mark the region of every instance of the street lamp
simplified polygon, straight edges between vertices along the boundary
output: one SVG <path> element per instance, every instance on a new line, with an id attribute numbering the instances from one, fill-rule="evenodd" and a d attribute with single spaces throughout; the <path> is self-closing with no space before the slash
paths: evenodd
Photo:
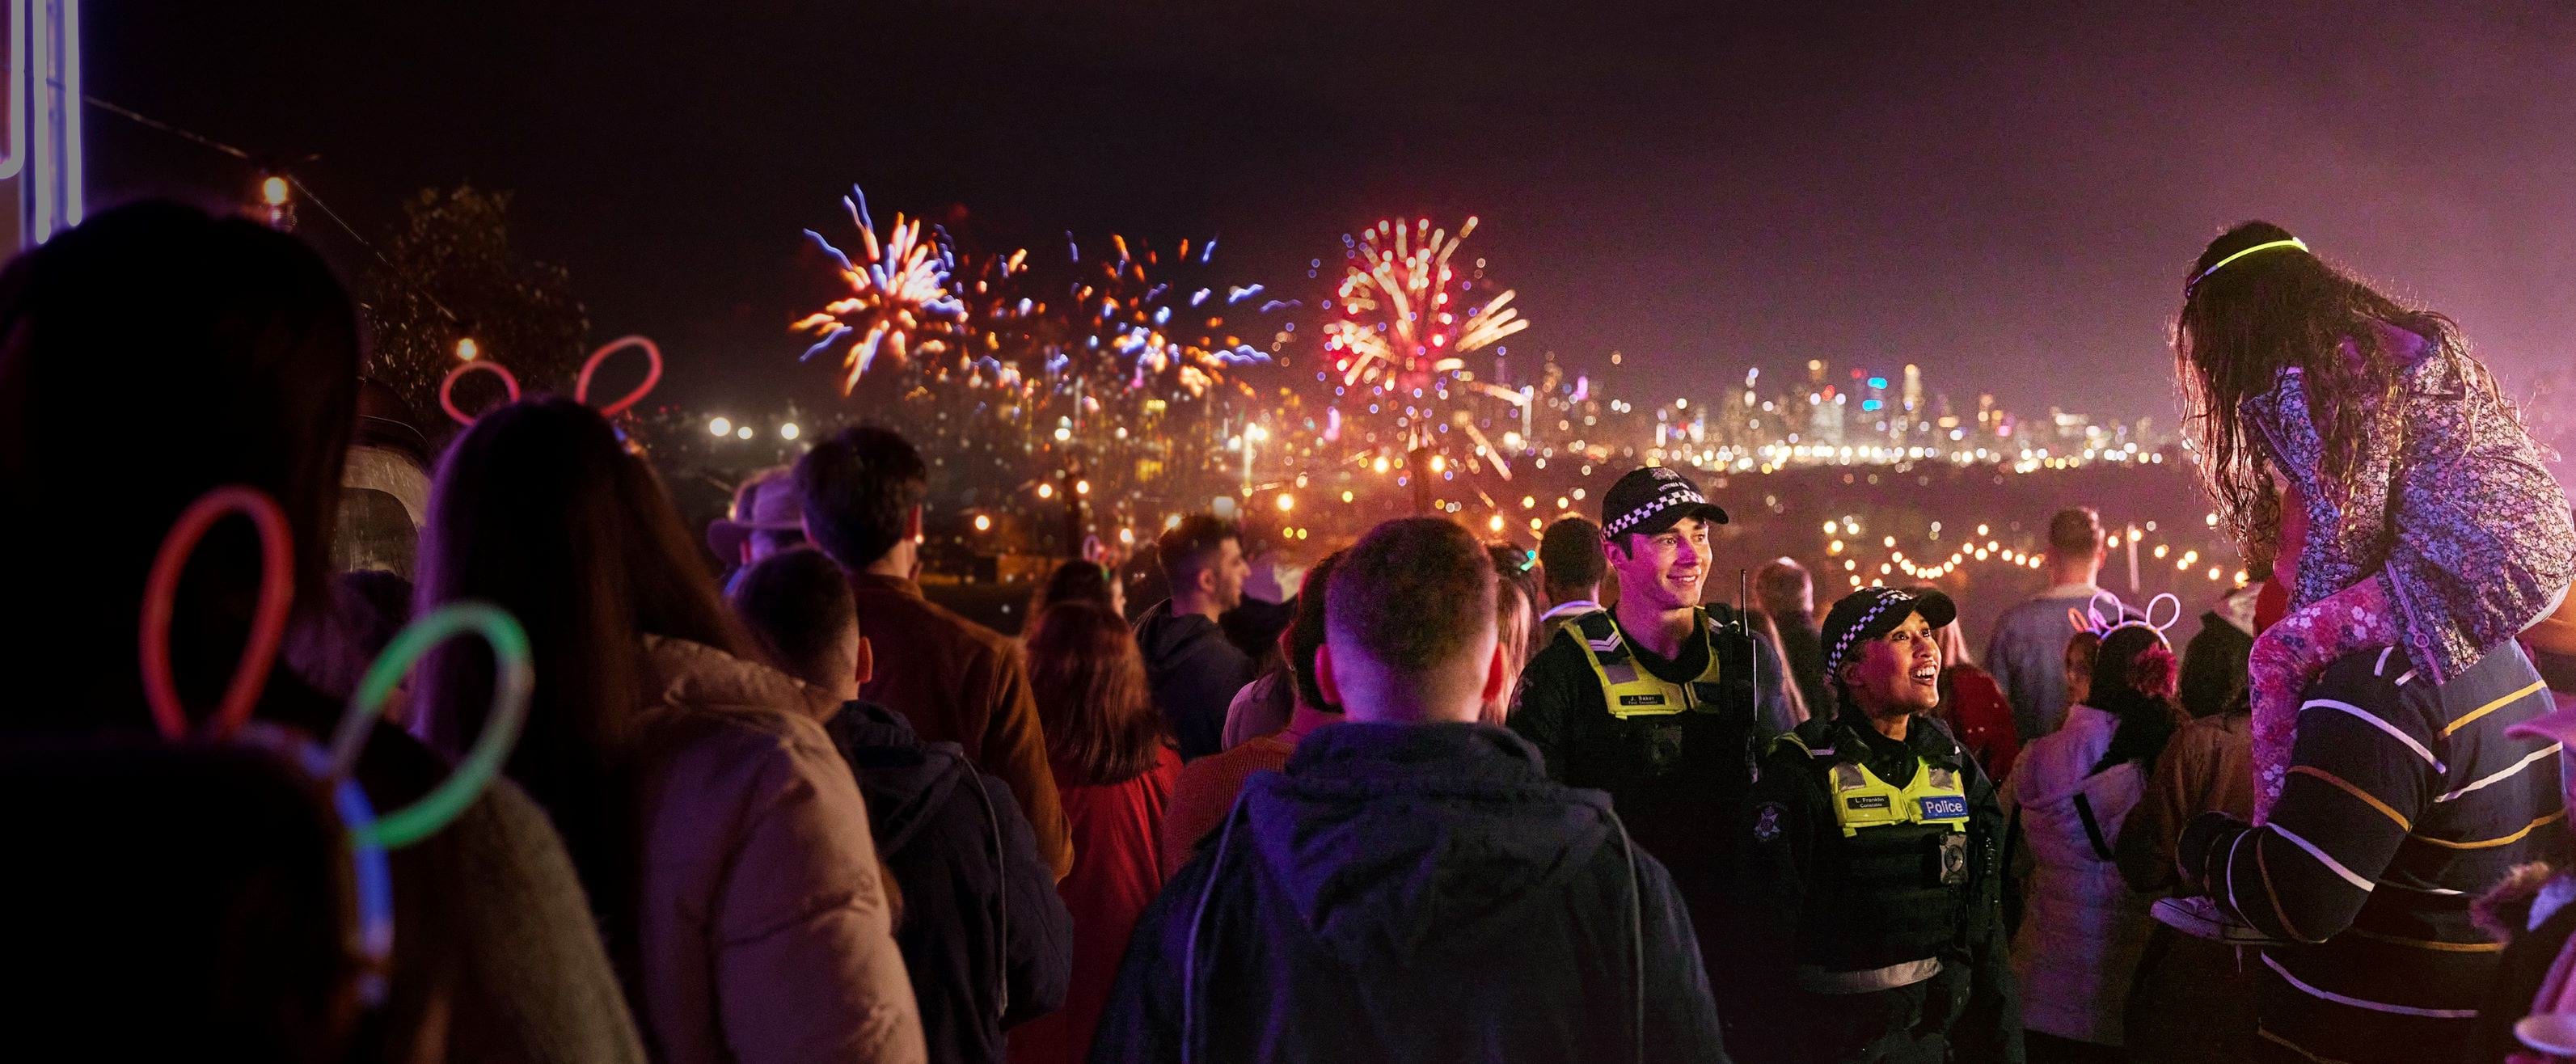
<path id="1" fill-rule="evenodd" d="M 731 434 L 733 430 L 732 424 L 727 418 L 719 416 L 711 419 L 708 425 L 710 431 L 714 436 L 723 437 Z"/>

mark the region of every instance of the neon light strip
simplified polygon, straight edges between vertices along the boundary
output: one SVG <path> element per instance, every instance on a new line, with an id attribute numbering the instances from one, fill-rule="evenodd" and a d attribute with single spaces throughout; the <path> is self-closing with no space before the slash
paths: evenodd
<path id="1" fill-rule="evenodd" d="M 40 28 L 36 23 L 49 22 L 44 13 L 50 6 L 49 0 L 38 0 L 39 7 L 30 14 L 29 33 L 36 45 L 27 70 L 26 83 L 34 101 L 30 108 L 30 118 L 35 132 L 30 158 L 36 162 L 26 179 L 31 183 L 33 210 L 27 221 L 24 243 L 31 246 L 49 238 L 53 234 L 54 184 L 47 172 L 53 150 L 53 93 L 50 89 L 48 76 L 52 65 L 53 41 L 49 26 Z"/>
<path id="2" fill-rule="evenodd" d="M 27 0 L 10 0 L 8 12 L 8 61 L 13 81 L 9 87 L 8 138 L 4 155 L 0 155 L 0 181 L 16 177 L 23 171 L 27 155 L 28 94 L 36 82 L 27 65 L 26 37 L 29 30 Z"/>
<path id="3" fill-rule="evenodd" d="M 56 0 L 62 35 L 62 77 L 59 91 L 63 109 L 64 139 L 61 149 L 64 159 L 62 195 L 66 225 L 77 225 L 85 218 L 83 131 L 84 94 L 81 64 L 79 0 Z"/>

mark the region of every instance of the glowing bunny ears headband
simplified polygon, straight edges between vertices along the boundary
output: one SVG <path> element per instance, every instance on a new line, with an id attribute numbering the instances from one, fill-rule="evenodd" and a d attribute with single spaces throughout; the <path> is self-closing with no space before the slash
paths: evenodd
<path id="1" fill-rule="evenodd" d="M 2268 250 L 2292 248 L 2305 253 L 2310 249 L 2302 241 L 2295 237 L 2255 244 L 2224 257 L 2193 278 L 2186 288 L 2187 299 L 2198 284 L 2221 269 L 2247 256 Z"/>
<path id="2" fill-rule="evenodd" d="M 2147 627 L 2169 646 L 2171 641 L 2163 634 L 2181 620 L 2182 605 L 2178 597 L 2171 593 L 2160 593 L 2151 599 L 2143 613 L 2132 613 L 2108 591 L 2098 590 L 2082 610 L 2070 606 L 2067 612 L 2071 627 L 2078 632 L 2089 632 L 2106 639 L 2114 632 L 2127 627 Z M 2107 599 L 2112 612 L 2106 616 L 2100 608 Z M 2156 621 L 2160 608 L 2167 610 L 2161 623 Z"/>
<path id="3" fill-rule="evenodd" d="M 649 360 L 647 375 L 642 383 L 624 397 L 597 410 L 603 418 L 613 418 L 639 401 L 657 385 L 663 370 L 663 360 L 656 343 L 641 335 L 629 335 L 610 342 L 592 352 L 581 368 L 574 392 L 576 401 L 586 403 L 588 390 L 597 367 L 611 354 L 628 347 L 639 347 Z M 476 417 L 465 413 L 454 404 L 452 393 L 456 382 L 467 373 L 479 370 L 496 374 L 501 378 L 510 402 L 517 402 L 521 396 L 520 386 L 514 374 L 496 362 L 487 359 L 459 363 L 446 374 L 439 386 L 439 401 L 442 409 L 461 425 L 471 426 Z"/>

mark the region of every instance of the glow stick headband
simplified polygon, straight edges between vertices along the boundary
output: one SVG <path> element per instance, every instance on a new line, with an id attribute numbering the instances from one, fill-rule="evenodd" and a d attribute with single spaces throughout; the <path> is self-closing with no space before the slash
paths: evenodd
<path id="1" fill-rule="evenodd" d="M 576 401 L 586 403 L 592 379 L 599 365 L 611 354 L 629 347 L 641 349 L 648 360 L 647 375 L 643 382 L 628 394 L 597 409 L 602 418 L 613 418 L 638 402 L 658 384 L 663 371 L 663 359 L 656 343 L 643 335 L 629 335 L 612 341 L 594 350 L 585 361 L 576 380 L 574 395 Z M 467 373 L 479 370 L 496 373 L 502 378 L 510 403 L 521 398 L 520 384 L 512 373 L 496 362 L 487 359 L 460 363 L 447 373 L 440 383 L 439 398 L 442 410 L 461 425 L 471 426 L 476 419 L 453 404 L 452 393 L 455 383 Z"/>
<path id="2" fill-rule="evenodd" d="M 2260 243 L 2240 250 L 2221 259 L 2195 277 L 2186 287 L 2186 299 L 2197 285 L 2214 273 L 2237 260 L 2261 251 L 2283 248 L 2294 248 L 2305 253 L 2309 249 L 2299 238 L 2291 238 Z"/>
<path id="3" fill-rule="evenodd" d="M 2170 640 L 2163 634 L 2181 620 L 2182 606 L 2178 597 L 2172 593 L 2160 593 L 2152 598 L 2143 612 L 2132 613 L 2107 591 L 2097 590 L 2084 609 L 2068 608 L 2068 618 L 2075 631 L 2092 633 L 2105 639 L 2118 630 L 2131 627 L 2145 627 L 2156 633 L 2160 641 L 2170 647 Z M 2109 596 L 2114 612 L 2107 617 L 2099 608 L 2105 598 Z M 2170 612 L 2161 624 L 2154 620 L 2160 607 L 2170 607 Z"/>
<path id="4" fill-rule="evenodd" d="M 251 634 L 208 731 L 216 739 L 238 738 L 281 755 L 329 787 L 336 812 L 350 836 L 360 947 L 367 962 L 357 986 L 367 1005 L 382 1004 L 393 945 L 394 919 L 387 851 L 414 843 L 442 829 L 475 800 L 497 774 L 518 738 L 534 677 L 525 631 L 505 610 L 483 603 L 450 603 L 406 625 L 370 667 L 337 728 L 328 753 L 296 732 L 248 720 L 277 656 L 292 600 L 291 539 L 282 510 L 270 495 L 248 486 L 228 485 L 211 490 L 188 507 L 164 539 L 147 580 L 139 636 L 145 694 L 160 733 L 173 742 L 186 739 L 190 728 L 172 673 L 169 642 L 177 586 L 186 561 L 209 528 L 228 513 L 242 513 L 256 524 L 262 544 L 262 583 Z M 428 648 L 465 630 L 480 634 L 490 643 L 497 663 L 495 690 L 483 734 L 455 771 L 421 799 L 380 819 L 354 777 L 355 761 L 385 700 Z M 620 405 L 641 397 L 642 388 Z"/>
<path id="5" fill-rule="evenodd" d="M 173 678 L 169 642 L 178 584 L 188 558 L 213 524 L 228 514 L 241 513 L 256 525 L 262 548 L 261 589 L 247 642 L 207 732 L 218 741 L 238 738 L 283 757 L 329 787 L 335 811 L 349 833 L 360 949 L 365 961 L 356 985 L 362 1001 L 371 1008 L 385 999 L 394 931 L 391 879 L 384 848 L 372 839 L 378 823 L 371 804 L 352 777 L 329 771 L 326 757 L 313 743 L 292 732 L 248 720 L 273 666 L 288 619 L 293 589 L 291 538 L 282 508 L 264 492 L 240 484 L 213 488 L 185 509 L 158 549 L 146 585 L 139 636 L 143 686 L 158 730 L 171 742 L 186 741 L 190 727 Z"/>

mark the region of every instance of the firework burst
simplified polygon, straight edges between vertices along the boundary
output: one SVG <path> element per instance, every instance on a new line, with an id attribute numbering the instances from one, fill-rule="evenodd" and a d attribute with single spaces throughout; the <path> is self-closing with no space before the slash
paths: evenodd
<path id="1" fill-rule="evenodd" d="M 1266 298 L 1263 285 L 1229 285 L 1205 279 L 1217 242 L 1212 239 L 1200 245 L 1184 239 L 1169 257 L 1144 244 L 1132 249 L 1123 236 L 1111 236 L 1115 257 L 1095 264 L 1095 272 L 1072 289 L 1074 302 L 1090 320 L 1083 345 L 1096 355 L 1109 357 L 1130 391 L 1197 398 L 1229 380 L 1236 370 L 1272 362 L 1271 355 L 1244 337 L 1263 317 L 1301 304 Z M 1078 262 L 1081 253 L 1068 234 L 1068 248 Z"/>
<path id="2" fill-rule="evenodd" d="M 1427 218 L 1408 227 L 1387 221 L 1345 239 L 1347 270 L 1337 292 L 1342 316 L 1327 324 L 1326 351 L 1347 386 L 1365 383 L 1388 391 L 1420 389 L 1464 367 L 1462 356 L 1494 344 L 1529 326 L 1510 304 L 1516 293 L 1506 290 L 1480 306 L 1458 309 L 1476 290 L 1476 281 L 1459 277 L 1450 259 L 1478 224 L 1471 216 L 1454 236 L 1434 227 Z"/>
<path id="3" fill-rule="evenodd" d="M 863 261 L 856 262 L 813 229 L 804 232 L 834 261 L 851 292 L 791 326 L 794 331 L 819 333 L 821 338 L 800 356 L 804 361 L 845 341 L 843 393 L 848 394 L 881 354 L 899 364 L 916 351 L 929 356 L 947 351 L 949 338 L 963 332 L 967 316 L 965 306 L 948 288 L 955 265 L 953 254 L 939 242 L 922 240 L 922 223 L 898 213 L 885 239 L 879 240 L 862 193 L 856 186 L 843 203 L 862 238 Z"/>

